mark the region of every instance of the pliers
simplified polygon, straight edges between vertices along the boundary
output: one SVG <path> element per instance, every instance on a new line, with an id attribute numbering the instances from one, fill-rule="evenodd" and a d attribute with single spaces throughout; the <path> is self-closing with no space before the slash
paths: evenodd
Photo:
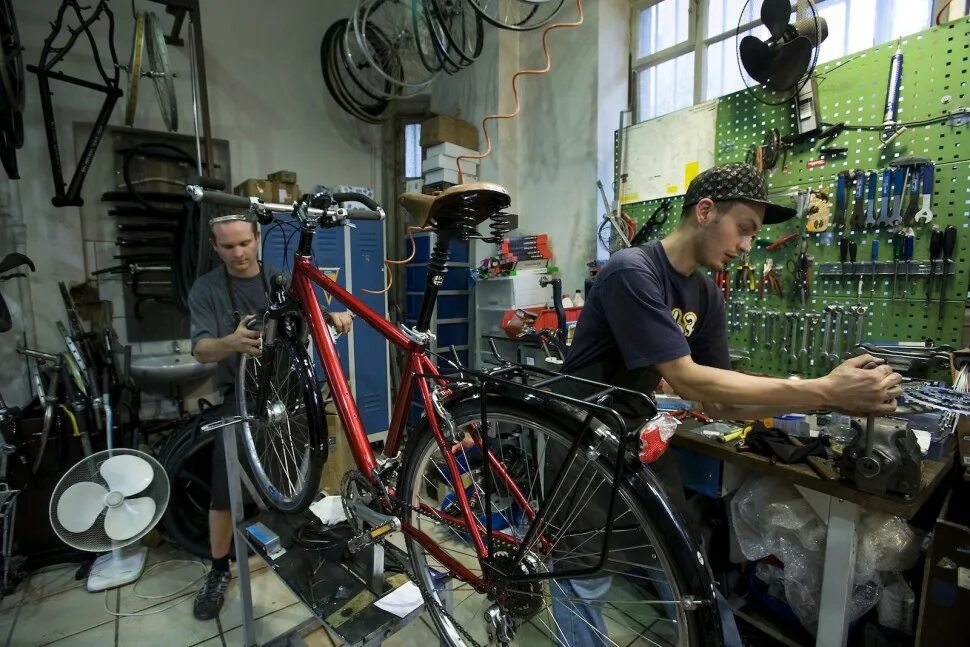
<path id="1" fill-rule="evenodd" d="M 737 292 L 744 288 L 746 283 L 748 291 L 753 291 L 756 287 L 756 282 L 753 269 L 749 262 L 749 258 L 748 254 L 743 254 L 736 270 L 734 282 L 734 288 Z"/>
<path id="2" fill-rule="evenodd" d="M 669 412 L 671 416 L 680 421 L 683 421 L 686 417 L 691 417 L 705 424 L 712 422 L 711 418 L 700 412 L 684 408 L 680 408 Z"/>
<path id="3" fill-rule="evenodd" d="M 714 276 L 715 284 L 722 293 L 726 302 L 730 300 L 730 294 L 731 288 L 729 276 L 729 271 L 725 269 L 726 270 L 720 270 L 715 272 L 715 278 Z"/>

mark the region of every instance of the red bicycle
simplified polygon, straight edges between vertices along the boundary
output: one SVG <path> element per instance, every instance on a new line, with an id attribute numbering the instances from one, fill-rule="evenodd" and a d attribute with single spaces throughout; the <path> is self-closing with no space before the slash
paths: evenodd
<path id="1" fill-rule="evenodd" d="M 317 227 L 341 227 L 353 219 L 382 219 L 383 210 L 366 196 L 345 193 L 309 195 L 295 205 L 271 204 L 193 186 L 185 187 L 193 199 L 247 210 L 266 225 L 279 213 L 292 213 L 300 233 L 291 278 L 273 277 L 270 309 L 263 317 L 262 353 L 240 361 L 237 394 L 246 453 L 262 492 L 279 510 L 300 511 L 319 493 L 320 471 L 327 457 L 327 433 L 321 393 L 314 377 L 309 340 L 318 355 L 358 469 L 345 474 L 341 489 L 345 511 L 356 534 L 348 546 L 356 551 L 376 541 L 389 545 L 403 537 L 403 565 L 423 595 L 430 616 L 443 641 L 450 645 L 717 644 L 721 636 L 710 573 L 682 518 L 668 505 L 662 484 L 636 458 L 635 424 L 628 424 L 616 409 L 639 408 L 649 419 L 657 410 L 647 395 L 503 361 L 490 371 L 473 371 L 448 358 L 429 352 L 429 325 L 445 272 L 452 239 L 499 241 L 509 229 L 508 192 L 493 183 L 455 185 L 436 197 L 406 193 L 400 201 L 421 226 L 432 226 L 436 233 L 420 312 L 415 327 L 394 326 L 317 269 L 311 261 L 311 243 Z M 404 369 L 384 447 L 379 456 L 371 448 L 314 289 L 319 286 L 404 353 Z M 425 412 L 416 427 L 406 430 L 407 415 L 415 392 Z M 371 211 L 347 211 L 339 205 L 353 200 L 365 204 Z M 489 234 L 477 231 L 488 220 Z"/>

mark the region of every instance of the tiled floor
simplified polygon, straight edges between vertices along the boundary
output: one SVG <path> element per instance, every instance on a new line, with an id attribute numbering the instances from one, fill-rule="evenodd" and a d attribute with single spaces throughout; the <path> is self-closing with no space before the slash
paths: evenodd
<path id="1" fill-rule="evenodd" d="M 149 551 L 147 571 L 138 582 L 108 592 L 88 593 L 81 582 L 74 579 L 76 565 L 66 565 L 35 573 L 22 582 L 14 593 L 0 601 L 0 647 L 111 647 L 115 646 L 160 647 L 229 647 L 242 644 L 242 612 L 235 575 L 218 621 L 200 622 L 192 617 L 192 601 L 202 569 L 191 556 L 164 545 Z M 266 567 L 257 556 L 250 559 L 256 636 L 259 642 L 265 642 L 303 624 L 312 616 Z M 416 645 L 427 647 L 438 642 L 423 616 L 384 642 L 389 647 Z M 303 638 L 309 647 L 329 647 L 338 644 L 322 627 Z M 112 616 L 111 612 L 151 614 L 138 616 Z M 152 565 L 167 562 L 153 569 Z"/>

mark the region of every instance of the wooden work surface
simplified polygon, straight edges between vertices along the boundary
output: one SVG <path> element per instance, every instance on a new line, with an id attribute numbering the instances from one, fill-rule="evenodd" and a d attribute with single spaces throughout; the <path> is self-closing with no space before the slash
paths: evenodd
<path id="1" fill-rule="evenodd" d="M 835 481 L 822 479 L 805 463 L 788 465 L 781 463 L 772 464 L 768 458 L 751 452 L 736 452 L 733 443 L 724 443 L 714 439 L 707 438 L 693 430 L 697 425 L 686 422 L 677 429 L 672 442 L 676 446 L 695 451 L 732 464 L 743 469 L 777 476 L 793 484 L 800 485 L 859 505 L 868 509 L 882 511 L 908 520 L 912 518 L 939 484 L 953 463 L 952 457 L 944 460 L 923 460 L 921 484 L 918 494 L 909 498 L 898 495 L 879 495 L 863 492 L 855 488 L 848 481 Z"/>

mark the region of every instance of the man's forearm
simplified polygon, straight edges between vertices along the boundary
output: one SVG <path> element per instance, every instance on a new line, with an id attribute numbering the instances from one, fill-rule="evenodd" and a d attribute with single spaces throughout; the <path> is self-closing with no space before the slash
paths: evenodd
<path id="1" fill-rule="evenodd" d="M 761 377 L 699 365 L 686 357 L 656 365 L 657 369 L 678 395 L 684 398 L 702 402 L 731 403 L 732 408 L 738 405 L 758 405 L 766 411 L 776 411 L 780 409 L 824 407 L 830 399 L 822 379 L 806 380 L 791 380 Z"/>
<path id="2" fill-rule="evenodd" d="M 221 338 L 206 338 L 197 342 L 193 355 L 197 361 L 205 363 L 222 361 L 234 353 L 228 344 L 228 336 Z"/>
<path id="3" fill-rule="evenodd" d="M 798 413 L 811 410 L 814 408 L 802 405 L 738 405 L 709 402 L 704 402 L 703 407 L 704 413 L 713 418 L 721 420 L 755 420 L 772 417 L 789 413 Z"/>

